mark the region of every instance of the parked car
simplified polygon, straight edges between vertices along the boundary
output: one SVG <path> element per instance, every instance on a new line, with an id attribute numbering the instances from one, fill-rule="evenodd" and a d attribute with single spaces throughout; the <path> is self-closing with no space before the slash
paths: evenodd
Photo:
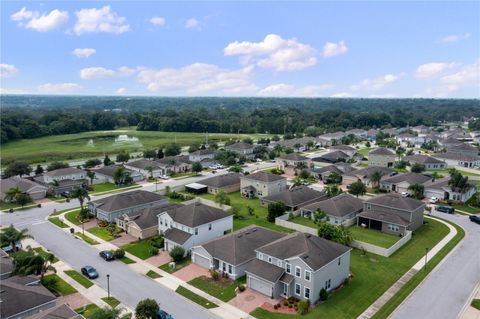
<path id="1" fill-rule="evenodd" d="M 69 191 L 65 191 L 60 194 L 63 198 L 64 197 L 69 198 L 70 196 L 70 192 Z"/>
<path id="2" fill-rule="evenodd" d="M 170 178 L 170 177 L 166 175 L 162 175 L 158 177 L 160 177 L 160 178 L 165 180 Z"/>
<path id="3" fill-rule="evenodd" d="M 14 252 L 12 245 L 10 243 L 10 245 L 2 247 L 1 249 L 5 252 L 8 253 Z M 15 251 L 18 251 L 22 249 L 23 247 L 21 243 L 19 242 L 20 243 L 16 243 L 15 248 L 16 248 Z"/>
<path id="4" fill-rule="evenodd" d="M 81 268 L 81 273 L 90 279 L 94 279 L 99 277 L 98 273 L 94 267 L 90 266 L 86 266 Z"/>
<path id="5" fill-rule="evenodd" d="M 260 158 L 257 158 L 256 161 L 257 162 L 261 162 L 264 161 Z"/>
<path id="6" fill-rule="evenodd" d="M 439 199 L 436 197 L 431 197 L 430 199 L 430 203 L 435 204 L 439 202 Z"/>
<path id="7" fill-rule="evenodd" d="M 401 195 L 403 197 L 408 197 L 411 195 L 407 192 L 402 192 Z"/>
<path id="8" fill-rule="evenodd" d="M 112 251 L 101 251 L 99 254 L 99 256 L 105 260 L 105 261 L 109 261 L 114 260 L 114 255 Z"/>
<path id="9" fill-rule="evenodd" d="M 472 216 L 469 216 L 470 221 L 474 222 L 475 223 L 480 224 L 480 217 L 475 215 L 470 215 Z"/>
<path id="10" fill-rule="evenodd" d="M 454 214 L 455 210 L 453 207 L 447 206 L 437 206 L 436 209 L 436 211 L 445 213 L 450 214 Z"/>
<path id="11" fill-rule="evenodd" d="M 159 310 L 157 314 L 157 318 L 160 319 L 174 319 L 174 317 L 163 310 Z"/>

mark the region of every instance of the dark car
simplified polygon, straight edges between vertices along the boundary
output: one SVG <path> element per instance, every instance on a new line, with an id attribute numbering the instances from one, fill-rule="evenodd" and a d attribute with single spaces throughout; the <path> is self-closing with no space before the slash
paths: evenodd
<path id="1" fill-rule="evenodd" d="M 69 198 L 70 196 L 70 192 L 69 191 L 65 191 L 60 194 L 62 197 Z"/>
<path id="2" fill-rule="evenodd" d="M 99 254 L 99 256 L 105 260 L 105 261 L 109 261 L 114 260 L 114 255 L 112 251 L 101 251 Z"/>
<path id="3" fill-rule="evenodd" d="M 86 266 L 82 268 L 81 269 L 81 273 L 90 279 L 93 279 L 98 278 L 99 275 L 98 274 L 96 270 L 96 269 L 91 266 Z"/>
<path id="4" fill-rule="evenodd" d="M 475 223 L 480 224 L 480 216 L 470 215 L 472 216 L 469 216 L 470 221 L 474 222 Z"/>
<path id="5" fill-rule="evenodd" d="M 160 319 L 173 319 L 175 318 L 163 310 L 159 310 L 157 314 L 157 318 Z"/>
<path id="6" fill-rule="evenodd" d="M 436 209 L 436 211 L 449 214 L 454 214 L 455 210 L 453 207 L 447 206 L 437 206 Z"/>

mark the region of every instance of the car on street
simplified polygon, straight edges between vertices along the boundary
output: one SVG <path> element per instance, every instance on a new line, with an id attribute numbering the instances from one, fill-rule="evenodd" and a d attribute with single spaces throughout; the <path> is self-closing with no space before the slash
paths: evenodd
<path id="1" fill-rule="evenodd" d="M 436 197 L 431 197 L 430 199 L 430 203 L 435 204 L 439 202 L 439 199 Z"/>
<path id="2" fill-rule="evenodd" d="M 94 267 L 90 266 L 86 266 L 81 268 L 81 273 L 90 279 L 94 279 L 99 277 L 98 273 Z"/>
<path id="3" fill-rule="evenodd" d="M 170 178 L 170 177 L 166 175 L 162 175 L 158 177 L 160 177 L 160 178 L 165 180 Z"/>
<path id="4" fill-rule="evenodd" d="M 469 217 L 470 221 L 474 222 L 475 223 L 480 224 L 480 216 L 472 215 L 470 216 Z"/>
<path id="5" fill-rule="evenodd" d="M 99 254 L 99 256 L 105 260 L 105 261 L 109 261 L 114 260 L 114 255 L 112 251 L 101 251 Z"/>
<path id="6" fill-rule="evenodd" d="M 445 213 L 450 214 L 454 214 L 455 210 L 453 207 L 447 206 L 437 206 L 436 209 L 436 211 Z"/>
<path id="7" fill-rule="evenodd" d="M 157 314 L 157 319 L 174 319 L 174 317 L 163 310 L 159 310 Z"/>
<path id="8" fill-rule="evenodd" d="M 407 192 L 403 192 L 402 191 L 401 196 L 405 198 L 405 197 L 409 197 L 411 195 Z"/>
<path id="9" fill-rule="evenodd" d="M 69 191 L 65 191 L 60 194 L 62 197 L 69 198 L 70 196 L 70 192 Z"/>

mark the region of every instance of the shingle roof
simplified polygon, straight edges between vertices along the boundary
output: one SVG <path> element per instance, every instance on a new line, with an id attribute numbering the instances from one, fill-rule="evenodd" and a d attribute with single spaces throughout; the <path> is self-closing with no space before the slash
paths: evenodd
<path id="1" fill-rule="evenodd" d="M 255 147 L 251 144 L 243 142 L 239 142 L 225 146 L 225 148 L 230 149 L 242 149 L 240 150 L 251 149 Z"/>
<path id="2" fill-rule="evenodd" d="M 480 159 L 480 157 L 478 156 L 474 156 L 466 154 L 458 153 L 448 152 L 446 153 L 436 153 L 432 155 L 434 157 L 438 159 L 448 159 L 452 160 L 469 161 L 476 161 Z"/>
<path id="3" fill-rule="evenodd" d="M 313 235 L 300 232 L 295 232 L 268 244 L 265 245 L 257 249 L 257 251 L 283 260 L 298 256 L 302 260 L 315 271 L 352 249 L 348 247 Z"/>
<path id="4" fill-rule="evenodd" d="M 255 257 L 255 249 L 266 244 L 285 236 L 285 234 L 280 233 L 257 226 L 249 226 L 220 238 L 210 241 L 201 246 L 212 256 L 233 265 L 238 265 L 250 260 Z"/>
<path id="5" fill-rule="evenodd" d="M 346 145 L 334 145 L 336 146 L 331 146 L 330 149 L 338 150 L 351 151 L 355 151 L 357 150 L 353 147 Z"/>
<path id="6" fill-rule="evenodd" d="M 121 166 L 115 165 L 111 165 L 107 166 L 104 166 L 100 168 L 93 170 L 95 173 L 102 174 L 106 176 L 114 177 L 113 176 L 114 174 L 117 169 L 121 168 Z M 129 169 L 125 168 L 124 167 L 125 172 L 132 173 L 133 171 Z M 133 161 L 132 163 L 134 163 Z"/>
<path id="7" fill-rule="evenodd" d="M 411 224 L 412 223 L 395 214 L 391 214 L 378 212 L 374 211 L 366 211 L 359 214 L 358 217 L 362 217 L 381 221 L 389 223 L 391 223 L 403 226 L 407 226 Z"/>
<path id="8" fill-rule="evenodd" d="M 407 197 L 403 197 L 399 194 L 393 193 L 388 193 L 388 194 L 377 196 L 373 198 L 366 201 L 366 203 L 375 204 L 383 206 L 390 207 L 403 210 L 411 211 L 415 210 L 420 207 L 426 205 L 422 201 Z"/>
<path id="9" fill-rule="evenodd" d="M 243 176 L 241 177 L 246 179 L 255 180 L 268 183 L 277 181 L 282 180 L 286 180 L 286 178 L 279 175 L 274 174 L 262 171 L 260 171 L 255 173 Z"/>
<path id="10" fill-rule="evenodd" d="M 92 202 L 95 206 L 106 212 L 112 212 L 131 207 L 137 206 L 154 202 L 159 201 L 166 198 L 165 197 L 155 193 L 142 190 L 134 190 L 136 191 L 127 192 L 106 197 Z"/>
<path id="11" fill-rule="evenodd" d="M 301 208 L 310 211 L 315 211 L 319 209 L 329 215 L 334 216 L 341 217 L 357 212 L 361 211 L 363 208 L 363 202 L 359 199 L 347 193 L 343 193 L 332 198 L 327 199 L 304 206 Z"/>
<path id="12" fill-rule="evenodd" d="M 297 153 L 292 153 L 281 156 L 278 158 L 284 160 L 297 161 L 305 161 L 309 160 L 309 158 L 304 156 Z"/>
<path id="13" fill-rule="evenodd" d="M 268 281 L 274 283 L 276 282 L 284 275 L 285 271 L 283 268 L 276 266 L 264 261 L 255 258 L 255 259 L 249 261 L 245 268 L 245 272 L 250 273 Z"/>
<path id="14" fill-rule="evenodd" d="M 43 311 L 32 316 L 28 317 L 28 319 L 83 319 L 84 317 L 78 314 L 73 310 L 66 304 L 62 304 Z"/>
<path id="15" fill-rule="evenodd" d="M 35 187 L 39 187 L 46 190 L 48 188 L 44 186 L 30 180 L 18 177 L 19 176 L 15 176 L 6 179 L 2 179 L 0 182 L 1 192 L 4 193 L 8 191 L 9 189 L 18 187 L 19 188 L 21 192 L 26 192 Z"/>
<path id="16" fill-rule="evenodd" d="M 360 176 L 370 178 L 374 173 L 378 171 L 383 176 L 388 176 L 395 171 L 392 170 L 392 169 L 384 167 L 368 167 L 368 168 L 356 170 L 346 173 L 343 175 L 349 176 L 353 176 L 355 177 Z"/>
<path id="17" fill-rule="evenodd" d="M 303 204 L 307 204 L 316 201 L 322 200 L 327 198 L 327 194 L 323 192 L 317 191 L 313 189 L 306 186 L 299 186 L 281 192 L 276 194 L 264 197 L 261 199 L 270 202 L 275 202 L 279 201 L 290 207 L 295 207 Z"/>
<path id="18" fill-rule="evenodd" d="M 392 183 L 397 183 L 406 182 L 410 184 L 422 184 L 432 179 L 432 177 L 423 174 L 410 172 L 409 173 L 399 174 L 392 177 L 387 178 L 383 179 L 382 183 L 383 182 Z"/>
<path id="19" fill-rule="evenodd" d="M 207 149 L 202 149 L 198 150 L 194 152 L 190 153 L 190 155 L 206 155 L 215 154 L 215 152 L 211 150 Z"/>
<path id="20" fill-rule="evenodd" d="M 140 159 L 135 161 L 129 162 L 126 164 L 129 166 L 134 167 L 139 169 L 146 170 L 147 167 L 151 166 L 154 170 L 160 168 L 160 166 L 158 162 L 152 160 L 146 159 Z"/>
<path id="21" fill-rule="evenodd" d="M 58 169 L 44 173 L 44 175 L 48 176 L 53 177 L 68 175 L 75 174 L 83 173 L 86 172 L 82 170 L 77 168 L 71 167 L 67 167 L 69 168 L 64 168 Z"/>
<path id="22" fill-rule="evenodd" d="M 378 148 L 377 148 L 369 152 L 369 155 L 395 155 L 395 154 L 392 150 L 382 147 Z"/>
<path id="23" fill-rule="evenodd" d="M 335 172 L 340 175 L 343 175 L 344 173 L 344 172 L 334 165 L 329 165 L 320 168 L 316 168 L 312 170 L 314 172 L 318 174 L 321 174 L 327 172 Z"/>
<path id="24" fill-rule="evenodd" d="M 343 159 L 347 159 L 351 157 L 347 155 L 347 154 L 340 150 L 336 151 L 333 151 L 316 158 L 313 159 L 313 161 L 320 161 L 322 160 L 335 161 L 341 158 Z"/>
<path id="25" fill-rule="evenodd" d="M 138 217 L 134 219 L 134 223 L 141 229 L 147 229 L 158 225 L 158 215 L 163 212 L 175 209 L 183 205 L 172 203 L 166 203 L 155 207 L 147 208 L 137 213 Z"/>
<path id="26" fill-rule="evenodd" d="M 239 173 L 231 172 L 226 174 L 214 176 L 200 181 L 197 183 L 211 187 L 218 188 L 220 188 L 237 184 L 240 184 L 240 179 L 241 175 Z"/>
<path id="27" fill-rule="evenodd" d="M 433 157 L 425 155 L 419 154 L 414 154 L 416 155 L 411 155 L 404 157 L 404 160 L 410 162 L 422 164 L 436 164 L 443 163 L 443 162 Z"/>
<path id="28" fill-rule="evenodd" d="M 183 244 L 193 235 L 191 234 L 186 232 L 178 229 L 176 228 L 168 228 L 164 233 L 164 237 L 169 240 L 179 244 Z"/>
<path id="29" fill-rule="evenodd" d="M 200 203 L 196 202 L 188 205 L 184 205 L 179 207 L 175 207 L 174 209 L 167 211 L 167 214 L 177 223 L 190 227 L 195 227 L 209 223 L 213 221 L 221 219 L 232 215 L 223 210 L 210 206 Z"/>

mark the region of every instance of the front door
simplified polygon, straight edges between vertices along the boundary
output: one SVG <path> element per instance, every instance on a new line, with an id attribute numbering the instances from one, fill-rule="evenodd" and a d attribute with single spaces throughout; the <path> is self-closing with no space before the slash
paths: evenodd
<path id="1" fill-rule="evenodd" d="M 283 286 L 283 294 L 284 296 L 288 296 L 288 285 L 284 283 Z"/>

